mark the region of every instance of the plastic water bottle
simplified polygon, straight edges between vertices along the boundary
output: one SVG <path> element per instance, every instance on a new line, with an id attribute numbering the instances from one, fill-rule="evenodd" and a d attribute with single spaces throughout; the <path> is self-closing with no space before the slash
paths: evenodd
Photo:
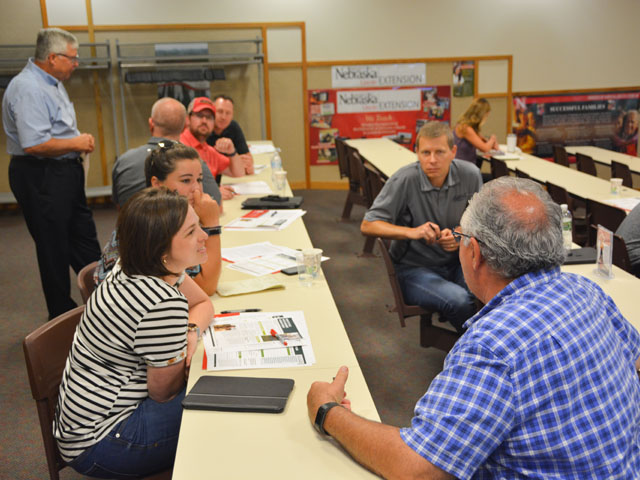
<path id="1" fill-rule="evenodd" d="M 569 253 L 572 247 L 572 217 L 571 213 L 568 209 L 568 204 L 561 204 L 562 214 L 562 224 L 563 244 L 566 252 Z"/>
<path id="2" fill-rule="evenodd" d="M 277 148 L 275 152 L 273 154 L 271 158 L 271 162 L 270 162 L 272 173 L 272 182 L 275 183 L 275 172 L 278 171 L 282 170 L 282 160 L 279 153 L 281 149 Z"/>

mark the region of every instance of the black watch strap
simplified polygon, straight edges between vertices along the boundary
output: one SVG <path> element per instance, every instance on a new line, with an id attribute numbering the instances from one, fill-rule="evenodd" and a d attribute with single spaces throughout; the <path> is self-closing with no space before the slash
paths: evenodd
<path id="1" fill-rule="evenodd" d="M 342 406 L 336 402 L 329 402 L 320 406 L 317 412 L 314 424 L 315 428 L 322 434 L 329 436 L 331 435 L 324 429 L 324 424 L 326 417 L 328 413 L 332 408 L 338 406 Z"/>
<path id="2" fill-rule="evenodd" d="M 216 235 L 220 235 L 222 231 L 222 226 L 218 225 L 220 226 L 210 227 L 202 227 L 202 230 L 206 232 L 209 236 Z"/>

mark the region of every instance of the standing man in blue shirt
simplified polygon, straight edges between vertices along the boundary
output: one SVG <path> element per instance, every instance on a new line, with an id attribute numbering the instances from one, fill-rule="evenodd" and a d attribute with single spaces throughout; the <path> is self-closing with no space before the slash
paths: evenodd
<path id="1" fill-rule="evenodd" d="M 94 151 L 94 136 L 78 131 L 74 108 L 62 83 L 69 78 L 78 65 L 78 42 L 75 36 L 61 29 L 47 28 L 38 33 L 35 57 L 29 59 L 27 65 L 10 83 L 3 97 L 2 110 L 4 129 L 7 136 L 7 150 L 11 157 L 9 172 L 10 187 L 22 209 L 30 233 L 35 242 L 40 274 L 50 320 L 76 306 L 70 295 L 69 264 L 76 272 L 101 256 L 92 214 L 87 205 L 84 188 L 85 181 L 81 155 Z"/>
<path id="2" fill-rule="evenodd" d="M 640 368 L 640 333 L 624 318 L 610 297 L 588 278 L 559 271 L 564 259 L 560 208 L 536 182 L 506 176 L 487 183 L 472 199 L 453 235 L 459 243 L 459 257 L 468 287 L 486 306 L 465 323 L 466 331 L 446 357 L 443 370 L 431 383 L 427 392 L 417 403 L 411 426 L 402 429 L 366 420 L 351 412 L 344 390 L 348 370 L 342 366 L 332 383 L 314 382 L 307 396 L 309 418 L 321 432 L 331 435 L 359 462 L 385 478 L 480 479 L 635 479 L 640 478 L 640 383 L 636 369 Z"/>

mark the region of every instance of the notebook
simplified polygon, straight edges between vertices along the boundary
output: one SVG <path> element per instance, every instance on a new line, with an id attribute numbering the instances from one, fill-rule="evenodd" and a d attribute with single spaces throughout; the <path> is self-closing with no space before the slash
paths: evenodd
<path id="1" fill-rule="evenodd" d="M 298 209 L 304 200 L 301 196 L 283 197 L 276 195 L 270 195 L 263 197 L 246 199 L 242 204 L 242 209 Z"/>
<path id="2" fill-rule="evenodd" d="M 290 393 L 294 385 L 294 379 L 270 378 L 236 377 L 206 375 L 199 378 L 195 385 L 185 397 L 182 404 L 185 409 L 229 411 L 248 412 L 281 413 L 286 405 Z"/>
<path id="3" fill-rule="evenodd" d="M 581 264 L 587 264 L 591 263 L 595 264 L 596 260 L 596 249 L 592 247 L 582 247 L 584 248 L 572 249 L 567 256 L 564 265 Z"/>

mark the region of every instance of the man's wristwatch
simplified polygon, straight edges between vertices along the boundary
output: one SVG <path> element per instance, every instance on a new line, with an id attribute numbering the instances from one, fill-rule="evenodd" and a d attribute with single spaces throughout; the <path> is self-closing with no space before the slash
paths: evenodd
<path id="1" fill-rule="evenodd" d="M 314 426 L 318 431 L 320 433 L 329 436 L 331 435 L 324 429 L 324 424 L 326 417 L 328 413 L 332 408 L 338 406 L 342 406 L 338 403 L 334 402 L 329 402 L 320 406 L 317 412 L 314 424 Z"/>
<path id="2" fill-rule="evenodd" d="M 202 230 L 206 232 L 209 235 L 207 236 L 220 235 L 222 231 L 222 226 L 218 225 L 220 226 L 208 227 L 202 227 Z"/>
<path id="3" fill-rule="evenodd" d="M 199 340 L 201 336 L 201 332 L 199 327 L 197 324 L 193 323 L 189 323 L 187 326 L 187 332 L 191 332 L 195 331 L 197 335 L 198 340 Z"/>
<path id="4" fill-rule="evenodd" d="M 225 156 L 230 158 L 236 155 L 237 154 L 237 150 L 235 150 L 231 153 L 227 153 L 219 152 L 221 153 Z"/>

